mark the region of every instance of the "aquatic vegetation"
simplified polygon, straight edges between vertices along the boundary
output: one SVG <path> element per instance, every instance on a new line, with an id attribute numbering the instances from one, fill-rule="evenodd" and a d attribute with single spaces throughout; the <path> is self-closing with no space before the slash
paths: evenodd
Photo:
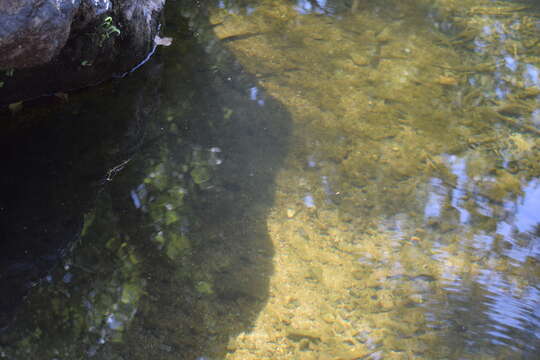
<path id="1" fill-rule="evenodd" d="M 100 26 L 98 31 L 100 38 L 99 42 L 101 47 L 105 41 L 106 41 L 110 39 L 113 35 L 117 36 L 121 34 L 121 32 L 119 28 L 115 25 L 112 17 L 108 15 L 103 21 Z"/>

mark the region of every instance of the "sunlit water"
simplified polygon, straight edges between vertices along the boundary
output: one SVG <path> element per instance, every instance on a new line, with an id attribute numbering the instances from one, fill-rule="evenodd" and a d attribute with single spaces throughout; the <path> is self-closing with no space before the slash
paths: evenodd
<path id="1" fill-rule="evenodd" d="M 126 110 L 122 97 L 150 103 L 155 110 L 141 111 L 143 120 L 127 126 L 127 134 L 137 146 L 104 170 L 95 204 L 85 211 L 80 237 L 63 263 L 31 290 L 14 323 L 0 338 L 0 358 L 18 359 L 537 359 L 540 352 L 540 129 L 540 9 L 531 2 L 456 1 L 217 1 L 196 6 L 190 2 L 169 4 L 164 35 L 175 39 L 144 67 L 156 69 L 115 84 L 118 101 L 98 114 L 111 122 Z M 156 92 L 141 96 L 125 90 L 149 82 Z M 80 93 L 81 112 L 92 114 Z M 71 114 L 73 102 L 57 111 Z"/>

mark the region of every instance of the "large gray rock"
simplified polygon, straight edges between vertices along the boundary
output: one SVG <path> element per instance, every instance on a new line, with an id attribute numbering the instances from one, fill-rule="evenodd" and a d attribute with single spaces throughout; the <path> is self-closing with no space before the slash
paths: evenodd
<path id="1" fill-rule="evenodd" d="M 125 73 L 144 60 L 154 47 L 154 39 L 158 31 L 159 19 L 165 0 L 0 0 L 0 105 L 33 98 L 46 94 L 75 89 L 96 84 L 112 76 Z"/>
<path id="2" fill-rule="evenodd" d="M 21 68 L 34 66 L 46 63 L 59 53 L 66 43 L 70 34 L 73 19 L 80 7 L 87 21 L 99 14 L 99 9 L 106 9 L 111 7 L 109 0 L 99 1 L 84 0 L 81 8 L 81 0 L 5 0 L 0 3 L 0 68 Z"/>

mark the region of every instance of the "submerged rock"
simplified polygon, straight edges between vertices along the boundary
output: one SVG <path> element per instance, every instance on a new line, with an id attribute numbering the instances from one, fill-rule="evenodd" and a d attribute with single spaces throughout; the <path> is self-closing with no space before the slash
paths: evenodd
<path id="1" fill-rule="evenodd" d="M 66 91 L 96 84 L 116 75 L 121 76 L 146 59 L 155 47 L 154 40 L 159 30 L 159 16 L 166 0 L 14 0 L 0 2 L 0 105 L 6 105 L 11 103 L 61 91 Z"/>

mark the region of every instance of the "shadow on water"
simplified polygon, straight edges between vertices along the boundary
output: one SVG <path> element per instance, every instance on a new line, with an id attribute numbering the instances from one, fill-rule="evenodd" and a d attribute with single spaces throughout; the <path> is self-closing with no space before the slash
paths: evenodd
<path id="1" fill-rule="evenodd" d="M 65 104 L 24 109 L 14 117 L 20 121 L 4 139 L 2 189 L 2 244 L 12 256 L 2 258 L 2 294 L 14 295 L 2 305 L 5 326 L 0 334 L 0 359 L 88 358 L 105 359 L 220 359 L 226 355 L 229 338 L 249 329 L 267 300 L 273 253 L 265 220 L 273 201 L 273 180 L 287 151 L 290 121 L 288 113 L 277 101 L 257 89 L 257 83 L 218 42 L 197 41 L 174 3 L 169 6 L 168 33 L 174 33 L 174 44 L 165 50 L 164 67 L 157 58 L 126 79 L 71 96 Z M 206 37 L 212 37 L 210 25 Z M 205 22 L 203 13 L 197 21 Z"/>

